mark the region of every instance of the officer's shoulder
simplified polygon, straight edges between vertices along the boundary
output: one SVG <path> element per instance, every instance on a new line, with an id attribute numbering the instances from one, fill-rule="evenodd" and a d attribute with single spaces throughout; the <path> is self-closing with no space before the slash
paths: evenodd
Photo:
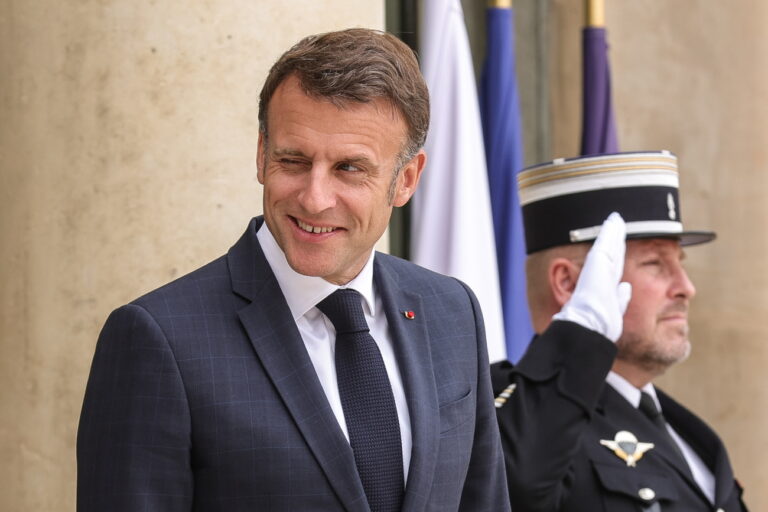
<path id="1" fill-rule="evenodd" d="M 491 364 L 490 369 L 493 391 L 495 396 L 496 396 L 503 392 L 511 383 L 511 376 L 514 369 L 514 364 L 507 360 L 504 360 Z"/>

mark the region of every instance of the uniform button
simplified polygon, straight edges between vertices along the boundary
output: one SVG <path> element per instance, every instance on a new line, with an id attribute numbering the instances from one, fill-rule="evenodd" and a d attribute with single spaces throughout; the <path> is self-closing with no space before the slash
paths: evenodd
<path id="1" fill-rule="evenodd" d="M 644 500 L 649 501 L 654 499 L 656 495 L 654 491 L 652 489 L 648 488 L 641 488 L 638 492 L 639 497 L 643 499 Z"/>
<path id="2" fill-rule="evenodd" d="M 718 512 L 725 512 L 725 511 L 723 508 L 719 508 L 715 511 Z"/>

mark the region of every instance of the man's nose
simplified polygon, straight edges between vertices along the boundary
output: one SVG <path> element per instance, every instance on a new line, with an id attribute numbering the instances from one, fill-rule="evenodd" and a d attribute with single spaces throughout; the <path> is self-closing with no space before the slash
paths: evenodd
<path id="1" fill-rule="evenodd" d="M 335 206 L 336 200 L 333 177 L 331 170 L 321 165 L 314 165 L 307 175 L 303 186 L 298 195 L 298 199 L 302 207 L 310 214 L 317 214 Z"/>
<path id="2" fill-rule="evenodd" d="M 696 290 L 694 285 L 690 279 L 684 267 L 679 266 L 675 273 L 673 285 L 671 289 L 672 295 L 676 297 L 684 297 L 691 300 L 696 294 Z"/>

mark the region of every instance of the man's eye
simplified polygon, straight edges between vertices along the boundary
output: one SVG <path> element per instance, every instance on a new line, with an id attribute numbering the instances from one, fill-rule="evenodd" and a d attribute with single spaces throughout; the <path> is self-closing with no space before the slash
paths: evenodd
<path id="1" fill-rule="evenodd" d="M 342 163 L 337 166 L 339 170 L 347 172 L 353 172 L 362 170 L 357 166 L 349 163 Z"/>
<path id="2" fill-rule="evenodd" d="M 656 266 L 661 265 L 661 260 L 655 259 L 651 260 L 647 260 L 642 263 L 645 266 Z"/>

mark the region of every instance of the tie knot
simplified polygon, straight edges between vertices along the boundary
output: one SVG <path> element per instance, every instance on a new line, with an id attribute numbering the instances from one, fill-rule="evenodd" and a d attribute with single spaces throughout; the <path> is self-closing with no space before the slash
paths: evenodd
<path id="1" fill-rule="evenodd" d="M 649 393 L 645 392 L 641 392 L 641 397 L 640 402 L 638 407 L 646 416 L 655 421 L 661 415 L 661 411 L 657 407 L 655 402 Z"/>
<path id="2" fill-rule="evenodd" d="M 338 289 L 326 298 L 316 305 L 330 320 L 336 329 L 337 335 L 344 333 L 364 332 L 369 330 L 365 317 L 361 301 L 361 295 L 356 291 L 352 289 Z"/>

